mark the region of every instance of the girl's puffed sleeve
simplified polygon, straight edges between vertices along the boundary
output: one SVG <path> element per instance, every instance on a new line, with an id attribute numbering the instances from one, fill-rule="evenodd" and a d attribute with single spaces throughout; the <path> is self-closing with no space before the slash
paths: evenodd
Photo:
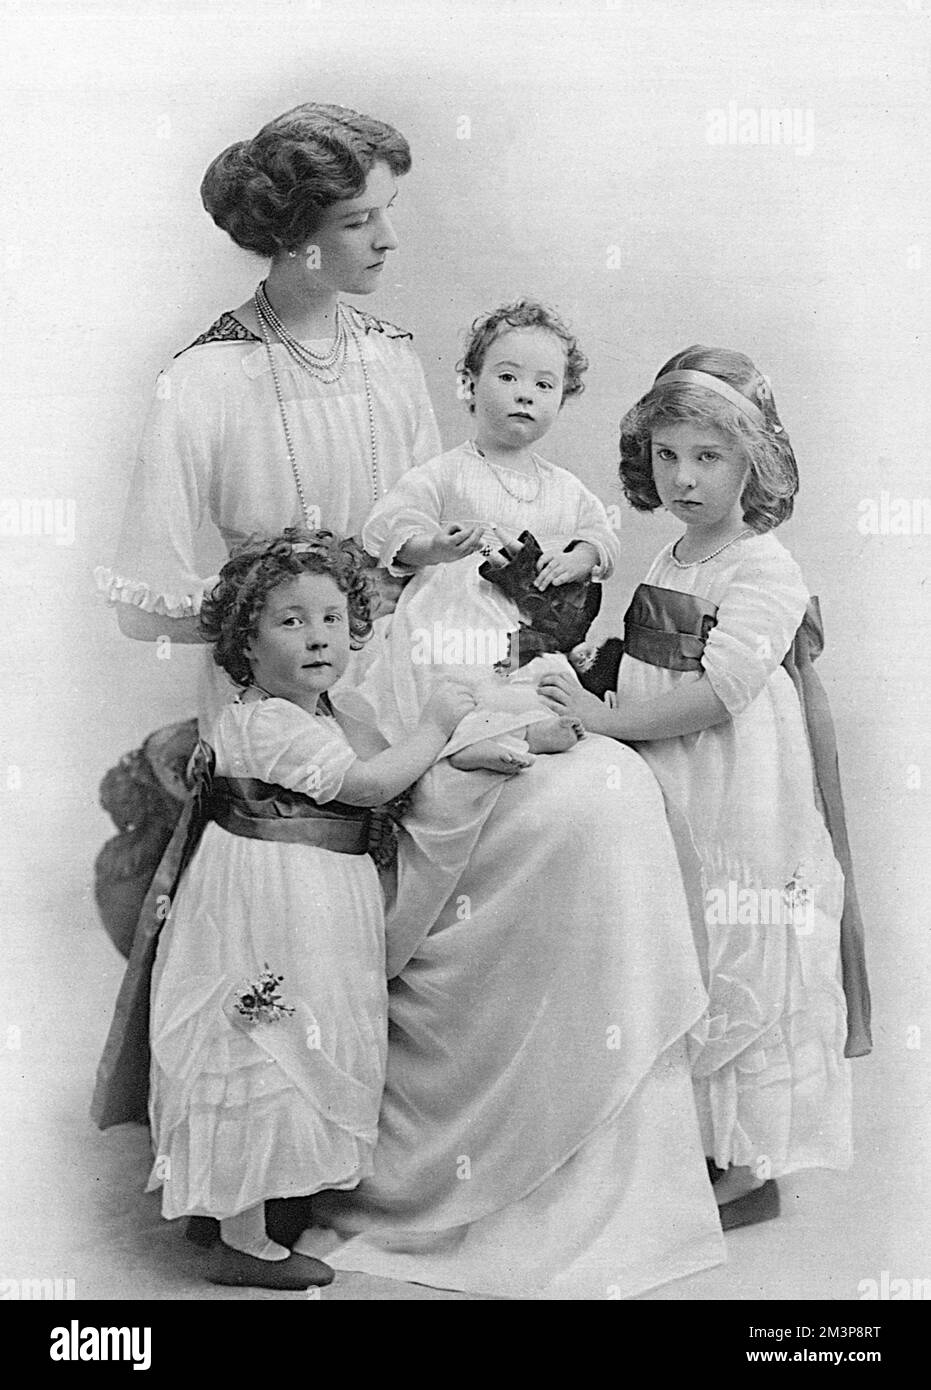
<path id="1" fill-rule="evenodd" d="M 195 536 L 205 516 L 211 468 L 218 436 L 217 409 L 208 392 L 198 391 L 187 369 L 176 365 L 159 375 L 155 396 L 146 421 L 126 505 L 122 534 L 114 567 L 94 570 L 97 585 L 110 601 L 130 603 L 148 612 L 179 618 L 197 614 L 205 591 L 212 587 L 217 577 L 199 575 L 195 555 Z"/>
<path id="2" fill-rule="evenodd" d="M 271 697 L 251 705 L 230 704 L 220 716 L 213 734 L 219 765 L 232 776 L 253 778 L 301 792 L 321 805 L 337 797 L 346 773 L 357 757 L 333 719 L 310 715 L 289 701 Z"/>
<path id="3" fill-rule="evenodd" d="M 593 545 L 598 553 L 599 559 L 591 577 L 595 580 L 602 581 L 610 577 L 620 554 L 620 543 L 615 531 L 611 528 L 606 510 L 602 502 L 590 491 L 579 483 L 579 498 L 577 520 L 573 535 L 574 540 L 585 541 Z"/>
<path id="4" fill-rule="evenodd" d="M 445 496 L 444 492 L 442 458 L 410 469 L 374 507 L 362 531 L 363 547 L 394 575 L 407 575 L 411 573 L 410 567 L 397 563 L 395 557 L 405 542 L 415 536 L 433 535 L 442 523 Z"/>
<path id="5" fill-rule="evenodd" d="M 718 610 L 716 625 L 708 635 L 702 662 L 705 673 L 715 693 L 732 715 L 737 715 L 751 703 L 783 660 L 792 643 L 808 604 L 809 596 L 798 566 L 780 545 L 778 549 L 750 555 L 741 560 Z"/>

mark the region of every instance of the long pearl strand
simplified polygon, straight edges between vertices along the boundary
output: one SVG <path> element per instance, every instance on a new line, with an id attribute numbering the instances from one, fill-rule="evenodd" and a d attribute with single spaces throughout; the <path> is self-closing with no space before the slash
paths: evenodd
<path id="1" fill-rule="evenodd" d="M 255 299 L 256 315 L 270 367 L 284 433 L 289 462 L 305 523 L 308 530 L 317 529 L 307 502 L 298 466 L 276 362 L 269 333 L 269 326 Z M 341 323 L 344 316 L 348 324 L 348 335 L 352 338 L 362 371 L 368 418 L 370 453 L 370 471 L 372 499 L 376 503 L 381 495 L 381 488 L 377 452 L 374 405 L 368 368 L 355 325 L 339 305 L 338 312 Z M 318 380 L 325 379 L 289 352 L 293 359 Z"/>

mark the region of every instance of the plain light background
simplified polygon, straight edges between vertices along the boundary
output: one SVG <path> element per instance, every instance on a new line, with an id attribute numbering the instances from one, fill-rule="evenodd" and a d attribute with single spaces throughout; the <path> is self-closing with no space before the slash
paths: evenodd
<path id="1" fill-rule="evenodd" d="M 402 183 L 396 224 L 401 240 L 378 294 L 358 303 L 414 331 L 447 448 L 469 431 L 453 373 L 465 329 L 474 316 L 522 293 L 552 301 L 572 324 L 592 362 L 584 395 L 569 404 L 542 449 L 619 509 L 623 556 L 597 630 L 613 631 L 653 555 L 678 529 L 669 517 L 637 515 L 624 505 L 616 479 L 617 421 L 672 352 L 696 341 L 743 349 L 770 375 L 803 479 L 795 517 L 780 532 L 821 601 L 829 644 L 818 665 L 833 703 L 874 986 L 876 1055 L 856 1065 L 863 1163 L 881 1131 L 889 1142 L 876 1162 L 879 1221 L 895 1248 L 911 1249 L 927 1158 L 929 943 L 928 889 L 929 534 L 862 534 L 864 501 L 929 496 L 929 81 L 931 2 L 579 0 L 382 0 L 4 5 L 1 281 L 4 303 L 2 496 L 70 499 L 76 508 L 74 545 L 32 536 L 0 538 L 5 584 L 7 716 L 0 728 L 0 773 L 14 849 L 3 883 L 15 960 L 39 963 L 46 1006 L 92 1055 L 103 1035 L 122 966 L 95 923 L 90 888 L 93 855 L 112 830 L 95 797 L 102 772 L 153 728 L 192 713 L 195 653 L 130 643 L 92 591 L 92 567 L 112 563 L 134 452 L 159 367 L 257 284 L 264 264 L 233 246 L 201 209 L 198 182 L 215 153 L 301 100 L 336 101 L 392 122 L 410 139 L 415 168 Z M 709 143 L 709 112 L 793 108 L 812 134 L 812 147 Z M 5 1062 L 24 1106 L 40 1064 L 33 1008 L 12 990 L 3 1023 L 27 1030 Z M 892 1276 L 928 1275 L 913 1259 Z M 80 992 L 70 988 L 69 961 L 82 970 Z"/>

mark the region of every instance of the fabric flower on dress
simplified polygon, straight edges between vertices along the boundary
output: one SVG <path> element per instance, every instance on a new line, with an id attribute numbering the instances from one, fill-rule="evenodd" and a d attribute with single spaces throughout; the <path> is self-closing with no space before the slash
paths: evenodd
<path id="1" fill-rule="evenodd" d="M 236 992 L 235 1009 L 249 1025 L 253 1025 L 261 1022 L 272 1023 L 294 1013 L 294 1008 L 284 1003 L 278 992 L 278 987 L 283 981 L 283 976 L 274 974 L 266 961 L 257 980 L 251 982 Z"/>

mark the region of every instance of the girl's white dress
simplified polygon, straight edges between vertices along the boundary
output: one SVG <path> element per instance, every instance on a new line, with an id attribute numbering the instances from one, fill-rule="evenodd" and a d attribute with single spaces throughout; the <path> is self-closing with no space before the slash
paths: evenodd
<path id="1" fill-rule="evenodd" d="M 592 578 L 600 581 L 611 575 L 620 547 L 601 502 L 573 474 L 536 456 L 537 477 L 486 463 L 470 441 L 408 471 L 373 509 L 362 531 L 363 544 L 395 575 L 411 572 L 396 559 L 405 542 L 451 523 L 497 525 L 516 538 L 524 529 L 532 532 L 544 550 L 576 540 L 591 542 L 599 556 Z M 519 628 L 518 606 L 478 574 L 485 557 L 479 554 L 451 563 L 423 567 L 403 590 L 378 660 L 372 663 L 360 690 L 375 709 L 378 727 L 391 742 L 416 728 L 422 708 L 441 679 L 480 677 L 507 656 L 508 634 Z M 514 712 L 509 714 L 505 697 L 496 719 L 470 719 L 476 739 L 525 724 L 534 699 L 519 699 L 520 681 L 514 689 Z M 447 752 L 469 739 L 459 729 Z M 533 718 L 552 717 L 541 706 Z"/>
<path id="2" fill-rule="evenodd" d="M 383 905 L 377 872 L 369 855 L 344 854 L 316 847 L 243 838 L 210 822 L 181 884 L 160 938 L 152 983 L 150 1037 L 152 1058 L 150 1109 L 155 1160 L 148 1188 L 162 1186 L 163 1215 L 171 1219 L 190 1212 L 227 1217 L 269 1198 L 309 1194 L 327 1187 L 350 1188 L 371 1171 L 386 1057 L 386 998 Z M 310 715 L 286 700 L 245 698 L 226 707 L 211 732 L 218 775 L 263 779 L 307 794 L 322 805 L 334 799 L 355 756 L 334 718 Z M 247 1025 L 235 1009 L 235 993 L 257 978 L 265 964 L 282 977 L 281 998 L 295 1013 L 277 1021 Z"/>
<path id="3" fill-rule="evenodd" d="M 655 560 L 644 582 L 700 597 L 718 605 L 717 622 L 708 636 L 702 662 L 705 675 L 732 718 L 692 735 L 635 744 L 662 785 L 680 854 L 710 997 L 706 1036 L 692 1060 L 706 1151 L 720 1164 L 751 1165 L 764 1177 L 810 1166 L 845 1168 L 851 1161 L 850 1072 L 844 1057 L 846 1007 L 839 974 L 839 924 L 843 908 L 844 880 L 816 800 L 807 736 L 795 687 L 782 665 L 810 598 L 796 563 L 772 533 L 744 538 L 706 563 L 679 568 L 667 544 Z M 625 654 L 619 671 L 618 700 L 648 701 L 702 675 L 649 665 Z"/>

